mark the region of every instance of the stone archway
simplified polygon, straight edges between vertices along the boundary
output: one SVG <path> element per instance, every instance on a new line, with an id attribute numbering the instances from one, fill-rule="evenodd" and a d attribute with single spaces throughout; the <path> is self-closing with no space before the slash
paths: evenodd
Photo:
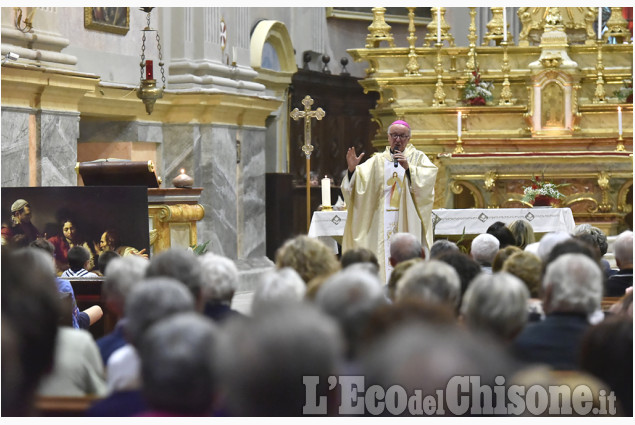
<path id="1" fill-rule="evenodd" d="M 267 94 L 274 97 L 282 102 L 280 108 L 271 115 L 267 122 L 267 129 L 265 155 L 267 173 L 289 172 L 288 157 L 288 128 L 289 122 L 288 90 L 291 83 L 293 74 L 297 72 L 294 49 L 286 26 L 279 21 L 263 20 L 256 24 L 251 36 L 250 49 L 250 66 L 259 73 L 255 80 L 265 85 Z"/>

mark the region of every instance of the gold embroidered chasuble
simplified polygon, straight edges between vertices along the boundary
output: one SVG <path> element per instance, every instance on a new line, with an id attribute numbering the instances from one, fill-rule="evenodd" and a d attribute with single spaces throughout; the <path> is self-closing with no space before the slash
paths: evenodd
<path id="1" fill-rule="evenodd" d="M 437 168 L 424 153 L 408 144 L 404 152 L 408 162 L 410 173 L 410 181 L 406 175 L 405 169 L 399 164 L 396 169 L 388 146 L 383 153 L 377 153 L 362 164 L 358 165 L 350 180 L 346 174 L 341 186 L 348 213 L 343 239 L 342 248 L 343 252 L 349 249 L 362 247 L 372 250 L 377 256 L 380 266 L 380 278 L 387 282 L 392 268 L 388 261 L 390 253 L 389 241 L 392 234 L 399 232 L 408 232 L 420 239 L 427 252 L 433 241 L 433 233 L 431 217 Z"/>

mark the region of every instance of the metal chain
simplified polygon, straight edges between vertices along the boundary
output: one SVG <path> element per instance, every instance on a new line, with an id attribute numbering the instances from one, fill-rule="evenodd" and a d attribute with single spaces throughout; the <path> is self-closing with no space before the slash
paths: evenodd
<path id="1" fill-rule="evenodd" d="M 140 73 L 140 77 L 142 81 L 144 78 L 145 58 L 145 44 L 146 38 L 145 31 L 143 31 L 142 42 L 141 52 Z"/>
<path id="2" fill-rule="evenodd" d="M 162 77 L 163 89 L 167 88 L 165 84 L 166 82 L 164 70 L 164 64 L 162 60 L 162 53 L 159 34 L 157 29 L 157 31 L 156 35 L 158 54 L 159 61 L 159 65 L 161 70 Z"/>

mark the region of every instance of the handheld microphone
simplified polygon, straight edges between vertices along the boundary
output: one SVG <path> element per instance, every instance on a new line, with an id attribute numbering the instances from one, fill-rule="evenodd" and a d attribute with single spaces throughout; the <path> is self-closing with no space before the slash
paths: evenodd
<path id="1" fill-rule="evenodd" d="M 394 155 L 395 154 L 399 151 L 395 150 L 394 154 L 393 152 L 393 156 L 394 167 L 397 168 L 398 166 L 398 161 L 396 157 Z"/>

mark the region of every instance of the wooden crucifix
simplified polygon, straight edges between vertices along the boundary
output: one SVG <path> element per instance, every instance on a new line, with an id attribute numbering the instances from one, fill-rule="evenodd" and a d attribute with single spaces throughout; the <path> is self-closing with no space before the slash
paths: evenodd
<path id="1" fill-rule="evenodd" d="M 311 216 L 310 189 L 310 160 L 311 154 L 314 148 L 311 142 L 311 118 L 315 118 L 320 121 L 325 115 L 325 111 L 319 107 L 315 110 L 311 110 L 314 100 L 308 95 L 301 101 L 304 107 L 304 111 L 299 111 L 297 107 L 291 111 L 290 116 L 296 121 L 301 118 L 304 118 L 304 145 L 302 146 L 302 150 L 305 154 L 306 158 L 306 197 L 307 227 L 307 234 L 310 228 Z"/>

